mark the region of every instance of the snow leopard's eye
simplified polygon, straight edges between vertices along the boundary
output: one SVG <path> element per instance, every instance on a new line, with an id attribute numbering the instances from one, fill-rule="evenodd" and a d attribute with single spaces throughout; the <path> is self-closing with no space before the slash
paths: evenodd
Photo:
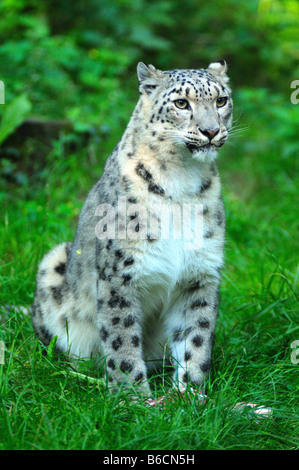
<path id="1" fill-rule="evenodd" d="M 177 99 L 179 100 L 175 100 L 174 102 L 177 108 L 182 109 L 187 109 L 189 105 L 188 101 L 184 99 Z"/>
<path id="2" fill-rule="evenodd" d="M 226 97 L 219 97 L 216 101 L 217 107 L 219 108 L 224 106 L 227 102 L 228 98 Z"/>

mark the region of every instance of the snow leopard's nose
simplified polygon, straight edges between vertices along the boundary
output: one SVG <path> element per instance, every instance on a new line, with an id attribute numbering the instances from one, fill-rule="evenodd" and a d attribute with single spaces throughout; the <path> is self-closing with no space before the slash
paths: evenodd
<path id="1" fill-rule="evenodd" d="M 219 128 L 215 128 L 213 129 L 206 129 L 204 130 L 200 129 L 200 132 L 204 135 L 208 137 L 210 141 L 218 134 L 220 129 Z"/>

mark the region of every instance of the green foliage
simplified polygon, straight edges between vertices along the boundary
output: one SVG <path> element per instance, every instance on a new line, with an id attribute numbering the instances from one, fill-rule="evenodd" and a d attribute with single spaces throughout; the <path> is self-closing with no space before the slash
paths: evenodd
<path id="1" fill-rule="evenodd" d="M 25 91 L 33 105 L 33 113 L 50 117 L 68 117 L 76 121 L 87 121 L 98 125 L 123 123 L 131 96 L 130 87 L 136 88 L 135 67 L 138 60 L 150 61 L 161 67 L 202 67 L 222 57 L 227 59 L 234 85 L 250 87 L 271 87 L 276 91 L 283 90 L 285 97 L 289 92 L 289 83 L 298 71 L 296 67 L 296 43 L 299 11 L 297 1 L 280 1 L 266 2 L 262 0 L 252 2 L 233 0 L 224 3 L 218 0 L 212 4 L 190 0 L 184 2 L 156 0 L 152 2 L 141 0 L 134 2 L 123 0 L 94 0 L 73 2 L 69 0 L 53 0 L 49 2 L 37 2 L 33 0 L 22 0 L 11 2 L 6 0 L 0 6 L 0 77 L 6 84 L 8 101 Z M 129 86 L 123 87 L 124 80 L 129 78 Z"/>
<path id="2" fill-rule="evenodd" d="M 31 104 L 25 94 L 20 96 L 16 98 L 7 106 L 3 107 L 3 112 L 0 127 L 0 144 L 5 141 L 6 138 L 15 131 L 16 128 L 20 125 L 31 110 Z"/>

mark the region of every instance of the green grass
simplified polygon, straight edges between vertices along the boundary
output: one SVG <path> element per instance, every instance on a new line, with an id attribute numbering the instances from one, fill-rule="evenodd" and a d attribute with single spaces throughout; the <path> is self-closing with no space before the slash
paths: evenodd
<path id="1" fill-rule="evenodd" d="M 211 376 L 207 384 L 208 402 L 202 406 L 195 396 L 177 397 L 165 407 L 148 408 L 142 399 L 133 402 L 127 391 L 111 395 L 101 382 L 83 380 L 67 372 L 69 368 L 63 357 L 44 353 L 44 348 L 34 335 L 30 318 L 17 310 L 1 310 L 0 339 L 6 344 L 5 363 L 0 366 L 0 449 L 117 449 L 126 450 L 265 449 L 299 449 L 298 365 L 291 362 L 291 342 L 299 339 L 297 281 L 298 276 L 296 210 L 293 202 L 296 196 L 296 163 L 290 150 L 288 155 L 286 141 L 272 141 L 270 115 L 246 130 L 220 153 L 219 165 L 222 176 L 227 215 L 226 266 L 224 270 Z M 91 149 L 73 153 L 66 151 L 63 140 L 57 142 L 44 167 L 21 186 L 2 183 L 0 194 L 1 210 L 0 251 L 0 305 L 30 305 L 33 299 L 37 266 L 43 254 L 54 245 L 64 240 L 73 240 L 77 218 L 85 196 L 102 171 L 104 158 L 118 140 L 116 135 L 94 154 Z M 273 417 L 257 421 L 248 410 L 232 412 L 233 405 L 241 400 L 273 408 Z M 152 378 L 153 395 L 159 396 L 167 391 L 167 380 Z M 80 373 L 101 379 L 101 370 L 95 370 L 91 364 L 80 364 Z"/>

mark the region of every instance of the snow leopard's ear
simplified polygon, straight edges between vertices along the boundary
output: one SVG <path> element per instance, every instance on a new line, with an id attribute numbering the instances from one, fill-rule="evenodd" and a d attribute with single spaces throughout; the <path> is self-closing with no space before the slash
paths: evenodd
<path id="1" fill-rule="evenodd" d="M 226 74 L 227 72 L 227 65 L 225 60 L 223 59 L 220 60 L 212 63 L 208 66 L 207 71 L 216 76 L 217 78 L 217 76 L 223 80 L 223 81 L 227 82 L 229 79 Z"/>
<path id="2" fill-rule="evenodd" d="M 157 86 L 160 80 L 163 76 L 163 73 L 159 70 L 158 70 L 152 65 L 147 65 L 140 61 L 137 66 L 137 74 L 139 82 L 139 89 L 141 93 L 150 94 Z"/>

